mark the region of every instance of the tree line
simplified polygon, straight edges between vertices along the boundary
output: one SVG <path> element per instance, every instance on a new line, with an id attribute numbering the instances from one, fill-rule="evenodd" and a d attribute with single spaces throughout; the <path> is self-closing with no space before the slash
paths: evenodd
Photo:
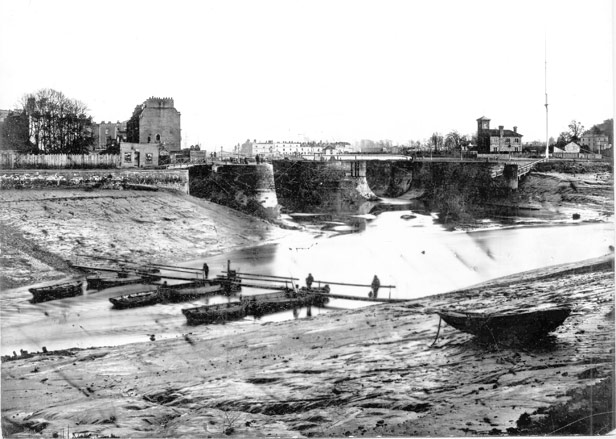
<path id="1" fill-rule="evenodd" d="M 606 135 L 608 138 L 608 143 L 613 146 L 613 119 L 606 119 L 600 124 L 595 124 L 588 130 L 586 130 L 583 124 L 579 121 L 573 120 L 567 125 L 568 130 L 561 132 L 555 142 L 550 138 L 550 145 L 562 149 L 570 142 L 580 143 L 582 136 L 587 134 L 600 135 Z"/>
<path id="2" fill-rule="evenodd" d="M 2 125 L 0 144 L 4 150 L 16 150 L 21 152 L 55 154 L 81 154 L 89 151 L 94 142 L 93 121 L 86 104 L 78 100 L 69 98 L 61 92 L 51 89 L 41 89 L 34 93 L 24 95 L 20 101 L 19 108 L 9 112 Z"/>

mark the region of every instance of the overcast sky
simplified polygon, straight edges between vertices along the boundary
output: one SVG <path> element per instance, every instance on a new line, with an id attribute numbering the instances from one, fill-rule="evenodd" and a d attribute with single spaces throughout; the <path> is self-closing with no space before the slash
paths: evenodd
<path id="1" fill-rule="evenodd" d="M 491 127 L 516 125 L 526 141 L 545 138 L 544 75 L 544 40 L 547 35 L 548 85 L 551 136 L 556 137 L 575 118 L 588 128 L 614 115 L 612 2 L 608 0 L 490 0 L 320 1 L 316 0 L 118 1 L 0 0 L 0 109 L 13 109 L 23 94 L 50 87 L 87 104 L 95 120 L 128 120 L 135 106 L 151 96 L 174 97 L 176 107 L 182 114 L 182 146 L 199 143 L 205 148 L 235 145 L 249 138 L 261 140 L 329 140 L 390 139 L 400 143 L 427 138 L 434 132 L 445 134 L 454 129 L 464 134 L 474 134 L 479 116 L 491 117 Z"/>

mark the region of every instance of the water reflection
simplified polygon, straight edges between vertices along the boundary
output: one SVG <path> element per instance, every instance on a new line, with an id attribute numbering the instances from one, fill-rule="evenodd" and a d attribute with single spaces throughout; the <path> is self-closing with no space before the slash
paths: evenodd
<path id="1" fill-rule="evenodd" d="M 412 202 L 403 204 L 375 204 L 363 215 L 304 216 L 302 222 L 318 229 L 325 228 L 329 231 L 318 236 L 306 233 L 279 243 L 232 251 L 217 256 L 185 262 L 185 267 L 200 268 L 206 260 L 212 276 L 226 271 L 228 259 L 238 272 L 294 277 L 301 286 L 308 273 L 313 273 L 317 287 L 320 280 L 365 284 L 365 287 L 332 286 L 332 293 L 368 297 L 372 276 L 378 275 L 383 285 L 396 285 L 393 289 L 382 288 L 379 293 L 380 298 L 415 298 L 458 289 L 501 276 L 555 264 L 578 261 L 607 254 L 614 240 L 612 223 L 491 229 L 472 232 L 448 231 L 436 222 L 437 216 L 427 211 L 422 203 Z M 157 339 L 182 336 L 188 332 L 205 330 L 187 326 L 180 309 L 205 304 L 203 300 L 174 304 L 164 304 L 118 311 L 111 308 L 108 298 L 149 288 L 136 285 L 115 288 L 72 298 L 38 304 L 29 304 L 30 295 L 25 288 L 3 299 L 2 314 L 2 354 L 8 354 L 18 349 L 39 350 L 43 346 L 52 349 L 122 344 L 136 341 L 147 342 L 154 333 Z M 311 308 L 312 316 L 331 310 L 367 306 L 366 302 L 333 298 L 325 309 Z M 261 318 L 260 322 L 307 317 L 309 311 L 304 308 Z M 259 294 L 264 291 L 245 287 L 241 295 Z M 228 297 L 220 296 L 209 299 L 210 304 L 228 301 Z M 257 322 L 250 317 L 236 324 L 251 325 Z M 350 231 L 336 229 L 343 226 Z"/>

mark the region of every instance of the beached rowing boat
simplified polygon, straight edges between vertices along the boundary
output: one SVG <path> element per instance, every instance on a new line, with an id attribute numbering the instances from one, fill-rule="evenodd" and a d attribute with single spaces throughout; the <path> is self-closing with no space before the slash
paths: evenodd
<path id="1" fill-rule="evenodd" d="M 537 306 L 518 307 L 492 312 L 480 312 L 453 310 L 434 310 L 445 322 L 457 329 L 488 340 L 517 340 L 522 341 L 540 337 L 555 330 L 571 314 L 571 306 L 564 304 L 545 304 Z"/>

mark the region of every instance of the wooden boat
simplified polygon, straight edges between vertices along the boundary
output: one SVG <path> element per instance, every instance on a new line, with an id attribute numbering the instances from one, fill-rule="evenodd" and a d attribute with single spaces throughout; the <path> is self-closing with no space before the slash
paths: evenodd
<path id="1" fill-rule="evenodd" d="M 328 285 L 324 287 L 312 288 L 310 289 L 303 287 L 296 291 L 290 288 L 280 292 L 254 295 L 242 297 L 241 301 L 246 307 L 246 314 L 258 317 L 277 312 L 309 306 L 323 306 L 330 300 L 320 294 L 329 294 L 330 289 Z"/>
<path id="2" fill-rule="evenodd" d="M 200 282 L 202 285 L 196 285 L 186 286 L 182 284 L 169 286 L 160 288 L 161 300 L 173 302 L 179 302 L 197 299 L 198 298 L 224 294 L 223 287 L 220 285 L 212 285 L 208 283 Z"/>
<path id="3" fill-rule="evenodd" d="M 121 309 L 145 306 L 152 305 L 160 302 L 162 297 L 158 289 L 140 292 L 109 298 L 109 301 L 113 304 L 114 308 Z"/>
<path id="4" fill-rule="evenodd" d="M 314 293 L 329 294 L 329 285 L 321 288 L 314 288 L 310 289 L 302 287 L 297 292 L 291 289 L 280 292 L 262 294 L 242 297 L 239 302 L 234 302 L 183 309 L 182 313 L 186 316 L 188 325 L 222 323 L 243 318 L 248 315 L 259 317 L 266 314 L 308 306 L 323 306 L 330 299 Z"/>
<path id="5" fill-rule="evenodd" d="M 46 287 L 30 288 L 29 291 L 33 296 L 30 303 L 36 303 L 53 300 L 70 297 L 74 297 L 83 294 L 83 282 L 81 281 L 75 282 L 65 283 L 47 286 Z"/>
<path id="6" fill-rule="evenodd" d="M 154 279 L 148 276 L 138 276 L 118 277 L 91 275 L 86 278 L 88 290 L 99 290 L 125 285 L 153 282 Z"/>
<path id="7" fill-rule="evenodd" d="M 445 322 L 457 329 L 489 340 L 515 340 L 522 341 L 540 337 L 554 330 L 564 322 L 571 312 L 570 306 L 561 304 L 548 304 L 524 308 L 516 308 L 493 312 L 479 312 L 448 310 L 439 310 L 435 311 Z"/>
<path id="8" fill-rule="evenodd" d="M 186 316 L 188 325 L 223 323 L 234 320 L 238 320 L 244 318 L 246 314 L 246 310 L 244 304 L 241 302 L 231 302 L 220 304 L 208 305 L 192 308 L 182 309 L 182 313 Z"/>

